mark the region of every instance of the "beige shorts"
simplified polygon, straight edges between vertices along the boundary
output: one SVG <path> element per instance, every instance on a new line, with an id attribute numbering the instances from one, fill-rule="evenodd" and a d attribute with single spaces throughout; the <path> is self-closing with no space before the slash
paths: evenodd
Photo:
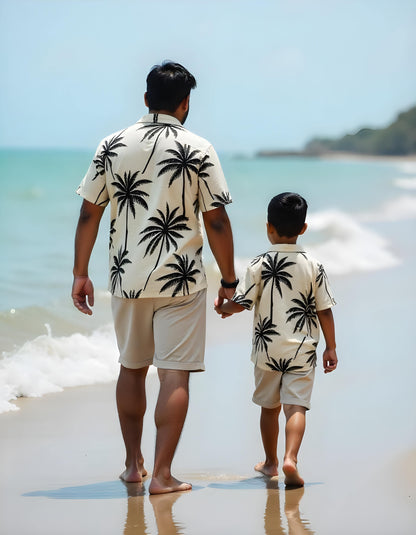
<path id="1" fill-rule="evenodd" d="M 315 372 L 315 368 L 302 373 L 283 373 L 276 371 L 268 371 L 255 366 L 255 390 L 253 396 L 253 402 L 265 408 L 277 408 L 281 404 L 302 406 L 309 410 Z"/>
<path id="2" fill-rule="evenodd" d="M 119 362 L 126 368 L 135 369 L 141 368 L 152 364 L 157 367 L 165 369 L 197 371 L 205 371 L 204 360 L 206 321 L 206 289 L 188 296 L 132 299 L 112 297 L 112 309 L 117 342 L 120 354 Z"/>

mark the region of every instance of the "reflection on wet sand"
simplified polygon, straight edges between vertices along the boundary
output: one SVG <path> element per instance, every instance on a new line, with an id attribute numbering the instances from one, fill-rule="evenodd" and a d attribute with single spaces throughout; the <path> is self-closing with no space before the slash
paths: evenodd
<path id="1" fill-rule="evenodd" d="M 267 484 L 267 496 L 264 520 L 265 535 L 298 535 L 312 534 L 315 533 L 309 526 L 309 522 L 301 517 L 299 508 L 299 504 L 304 492 L 304 487 L 298 488 L 288 488 L 280 490 L 277 481 L 275 483 L 272 478 Z M 283 492 L 285 497 L 284 512 L 287 522 L 288 531 L 285 530 L 284 521 L 281 511 L 280 502 L 280 497 Z"/>
<path id="2" fill-rule="evenodd" d="M 127 506 L 127 515 L 123 535 L 152 535 L 146 522 L 144 503 L 146 493 L 143 484 L 125 483 L 128 495 Z M 173 493 L 158 495 L 149 495 L 148 497 L 153 509 L 159 535 L 180 535 L 184 533 L 184 526 L 174 520 L 173 509 L 173 504 L 184 494 L 188 492 L 182 492 L 180 493 Z"/>

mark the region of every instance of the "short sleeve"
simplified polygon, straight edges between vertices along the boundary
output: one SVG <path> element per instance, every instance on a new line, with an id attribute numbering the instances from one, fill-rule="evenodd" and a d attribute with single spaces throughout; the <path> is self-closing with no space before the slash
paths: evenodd
<path id="1" fill-rule="evenodd" d="M 219 159 L 214 149 L 211 145 L 202 158 L 198 173 L 199 187 L 199 205 L 202 213 L 231 203 L 232 201 Z"/>
<path id="2" fill-rule="evenodd" d="M 322 264 L 317 264 L 317 271 L 315 285 L 315 292 L 316 310 L 319 311 L 324 310 L 330 308 L 336 304 L 331 287 L 330 287 L 327 275 Z"/>
<path id="3" fill-rule="evenodd" d="M 259 292 L 259 285 L 256 279 L 255 274 L 250 265 L 246 271 L 245 275 L 244 280 L 240 281 L 232 300 L 233 301 L 242 306 L 248 310 L 251 310 L 255 304 L 257 300 Z"/>
<path id="4" fill-rule="evenodd" d="M 103 144 L 101 143 L 97 149 L 97 150 L 89 168 L 85 176 L 77 190 L 76 193 L 91 203 L 105 207 L 109 202 L 109 197 L 106 182 L 106 162 Z"/>

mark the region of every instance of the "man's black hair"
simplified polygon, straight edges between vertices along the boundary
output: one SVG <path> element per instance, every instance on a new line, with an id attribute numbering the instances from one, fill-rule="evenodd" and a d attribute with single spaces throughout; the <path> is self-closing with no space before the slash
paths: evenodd
<path id="1" fill-rule="evenodd" d="M 289 237 L 293 237 L 299 235 L 304 225 L 307 211 L 307 203 L 304 198 L 298 194 L 289 192 L 285 192 L 273 197 L 268 206 L 268 221 L 276 230 L 280 236 Z"/>
<path id="2" fill-rule="evenodd" d="M 169 61 L 165 61 L 160 65 L 155 65 L 149 73 L 146 80 L 147 84 L 147 97 L 149 109 L 154 111 L 163 110 L 171 112 L 175 112 L 182 100 L 190 94 L 190 91 L 196 87 L 196 81 L 193 75 L 185 68 L 180 64 Z"/>

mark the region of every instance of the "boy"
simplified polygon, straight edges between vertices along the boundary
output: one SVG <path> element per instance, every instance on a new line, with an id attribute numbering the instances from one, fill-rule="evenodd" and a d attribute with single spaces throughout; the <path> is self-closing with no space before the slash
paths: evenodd
<path id="1" fill-rule="evenodd" d="M 331 307 L 335 304 L 323 266 L 313 259 L 296 243 L 298 236 L 303 234 L 308 226 L 305 222 L 307 203 L 299 194 L 285 192 L 275 196 L 270 202 L 268 208 L 267 235 L 272 245 L 267 252 L 254 258 L 247 269 L 244 281 L 239 284 L 232 300 L 226 302 L 216 299 L 215 310 L 224 318 L 241 311 L 255 307 L 253 326 L 253 343 L 251 359 L 255 365 L 255 390 L 252 401 L 261 406 L 260 428 L 265 454 L 265 461 L 257 464 L 254 469 L 268 476 L 278 476 L 277 442 L 279 429 L 278 418 L 282 404 L 286 418 L 286 441 L 283 468 L 286 485 L 303 486 L 304 482 L 297 469 L 297 457 L 305 429 L 305 412 L 309 410 L 316 363 L 316 349 L 319 338 L 319 323 L 326 342 L 326 348 L 323 354 L 323 364 L 325 373 L 333 371 L 337 365 L 334 322 Z"/>

